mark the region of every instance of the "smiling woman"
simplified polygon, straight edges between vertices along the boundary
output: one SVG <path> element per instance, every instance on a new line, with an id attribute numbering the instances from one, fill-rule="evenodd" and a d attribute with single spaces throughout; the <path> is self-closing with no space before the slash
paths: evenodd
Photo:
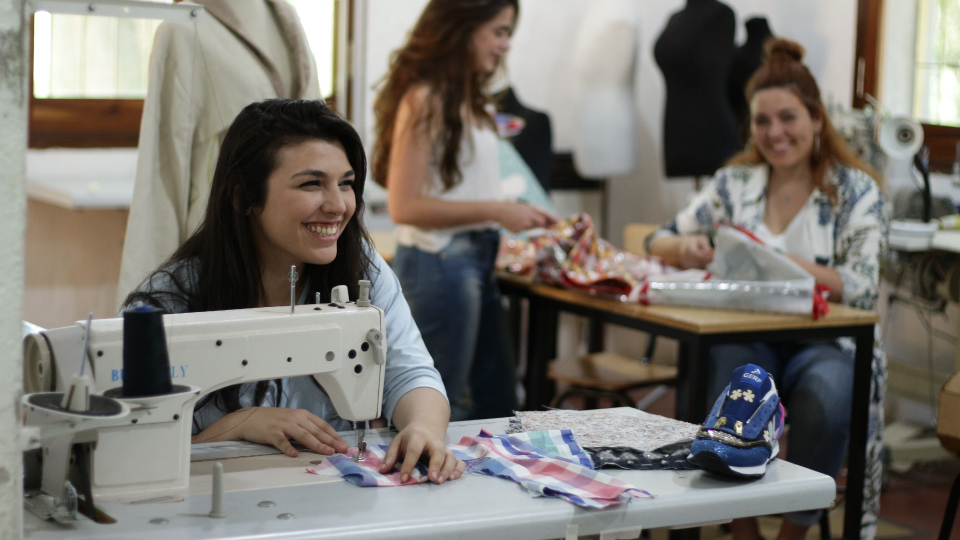
<path id="1" fill-rule="evenodd" d="M 833 127 L 822 102 L 819 87 L 802 60 L 804 49 L 797 43 L 779 39 L 768 41 L 767 58 L 745 88 L 751 114 L 751 138 L 746 148 L 729 162 L 676 218 L 648 237 L 648 251 L 677 266 L 703 268 L 714 258 L 710 240 L 716 223 L 731 223 L 753 232 L 762 242 L 788 256 L 830 290 L 830 300 L 873 311 L 878 298 L 879 256 L 885 245 L 887 214 L 878 174 L 856 156 Z M 849 436 L 848 418 L 827 411 L 848 410 L 853 381 L 853 355 L 848 343 L 806 341 L 771 345 L 758 343 L 722 345 L 711 348 L 711 396 L 720 395 L 736 367 L 749 363 L 762 367 L 774 377 L 790 416 L 791 429 L 787 460 L 834 477 L 841 468 Z M 876 517 L 879 495 L 883 388 L 886 376 L 886 360 L 878 334 L 873 354 L 870 426 L 864 524 L 868 528 Z M 799 540 L 819 517 L 817 511 L 787 514 L 779 536 L 780 540 Z M 734 520 L 731 525 L 736 540 L 757 540 L 759 536 L 755 518 Z"/>
<path id="2" fill-rule="evenodd" d="M 441 374 L 450 397 L 454 420 L 510 416 L 515 408 L 514 364 L 506 338 L 494 268 L 501 227 L 515 231 L 552 224 L 556 218 L 538 207 L 507 200 L 501 190 L 496 126 L 487 108 L 491 103 L 487 85 L 508 50 L 520 7 L 517 0 L 433 0 L 428 3 L 405 44 L 393 57 L 389 72 L 375 102 L 377 145 L 374 161 L 374 178 L 388 189 L 388 209 L 400 232 L 394 265 L 423 336 Z"/>
<path id="3" fill-rule="evenodd" d="M 441 380 L 413 322 L 395 275 L 369 243 L 362 219 L 366 158 L 356 130 L 321 102 L 272 99 L 245 106 L 226 132 L 217 163 L 204 219 L 195 233 L 124 302 L 127 306 L 141 301 L 173 313 L 286 305 L 289 301 L 288 271 L 296 264 L 300 304 L 318 295 L 328 303 L 333 286 L 346 285 L 356 299 L 359 279 L 371 280 L 371 301 L 385 311 L 387 346 L 383 399 L 383 414 L 401 431 L 388 450 L 381 473 L 402 462 L 401 473 L 408 476 L 419 459 L 429 460 L 430 479 L 438 483 L 459 477 L 464 467 L 442 443 L 450 413 Z M 348 444 L 336 433 L 350 428 L 312 377 L 294 377 L 226 387 L 203 397 L 194 410 L 193 442 L 243 440 L 274 445 L 292 457 L 297 455 L 290 438 L 319 453 L 345 452 Z"/>
<path id="4" fill-rule="evenodd" d="M 357 210 L 357 196 L 354 190 L 356 174 L 340 141 L 309 140 L 283 148 L 278 152 L 277 165 L 267 182 L 267 192 L 263 205 L 252 212 L 252 232 L 262 263 L 263 282 L 268 305 L 282 304 L 286 296 L 288 270 L 295 264 L 300 271 L 305 264 L 324 265 L 332 263 L 337 258 L 337 241 Z"/>

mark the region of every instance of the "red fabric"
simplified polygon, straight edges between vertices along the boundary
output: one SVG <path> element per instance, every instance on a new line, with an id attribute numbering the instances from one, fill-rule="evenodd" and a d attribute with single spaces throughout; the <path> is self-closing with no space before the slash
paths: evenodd
<path id="1" fill-rule="evenodd" d="M 820 317 L 829 313 L 829 304 L 827 299 L 832 291 L 830 287 L 823 284 L 816 284 L 815 288 L 813 304 L 813 311 L 812 316 L 814 320 L 818 320 Z"/>

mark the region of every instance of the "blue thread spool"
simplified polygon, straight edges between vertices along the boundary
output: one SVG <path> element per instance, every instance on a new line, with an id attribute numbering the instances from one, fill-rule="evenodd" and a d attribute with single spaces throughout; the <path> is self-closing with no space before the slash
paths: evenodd
<path id="1" fill-rule="evenodd" d="M 122 396 L 128 398 L 162 395 L 172 393 L 173 389 L 169 359 L 162 316 L 164 311 L 148 306 L 141 305 L 123 312 L 124 323 L 123 328 L 123 377 Z"/>

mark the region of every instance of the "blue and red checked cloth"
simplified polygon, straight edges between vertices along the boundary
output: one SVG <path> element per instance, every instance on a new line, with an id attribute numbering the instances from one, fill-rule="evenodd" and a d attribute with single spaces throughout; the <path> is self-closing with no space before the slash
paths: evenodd
<path id="1" fill-rule="evenodd" d="M 495 436 L 484 430 L 477 437 L 463 437 L 459 444 L 449 446 L 455 455 L 466 463 L 468 472 L 511 480 L 517 483 L 532 496 L 556 497 L 579 506 L 589 508 L 603 508 L 624 503 L 633 498 L 653 497 L 650 493 L 603 473 L 593 470 L 589 457 L 582 450 L 569 430 L 554 430 Z M 360 487 L 379 487 L 417 484 L 428 481 L 426 468 L 422 464 L 417 465 L 408 482 L 401 484 L 398 471 L 383 475 L 378 472 L 387 447 L 373 444 L 366 452 L 363 461 L 356 463 L 349 457 L 352 453 L 330 456 L 314 467 L 306 469 L 309 473 L 339 477 Z"/>

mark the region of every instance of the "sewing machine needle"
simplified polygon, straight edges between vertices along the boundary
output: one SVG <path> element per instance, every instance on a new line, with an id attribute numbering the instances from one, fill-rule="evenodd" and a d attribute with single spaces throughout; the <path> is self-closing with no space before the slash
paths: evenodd
<path id="1" fill-rule="evenodd" d="M 357 453 L 354 457 L 354 461 L 357 462 L 363 460 L 363 457 L 366 450 L 366 442 L 364 441 L 365 433 L 365 423 L 360 423 L 358 422 L 353 425 L 355 425 L 357 441 Z"/>

